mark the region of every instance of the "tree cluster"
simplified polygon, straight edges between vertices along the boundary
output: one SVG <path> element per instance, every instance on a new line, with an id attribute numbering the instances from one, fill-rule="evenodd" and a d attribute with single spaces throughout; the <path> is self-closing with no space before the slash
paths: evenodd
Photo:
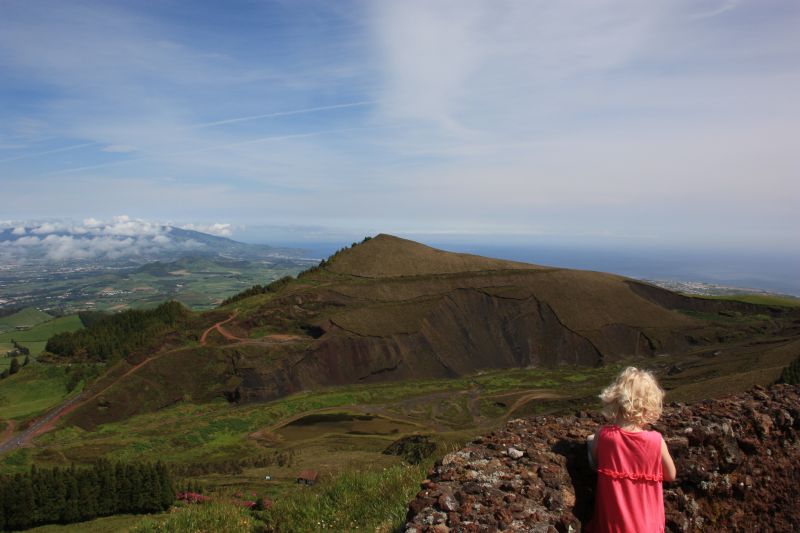
<path id="1" fill-rule="evenodd" d="M 19 530 L 50 523 L 71 523 L 89 520 L 97 517 L 125 513 L 151 513 L 166 510 L 174 501 L 175 495 L 168 470 L 163 463 L 111 463 L 107 461 L 100 461 L 90 468 L 76 468 L 73 464 L 70 468 L 37 469 L 34 465 L 28 473 L 9 476 L 0 476 L 0 530 Z"/>
<path id="2" fill-rule="evenodd" d="M 266 285 L 257 284 L 228 298 L 220 304 L 224 306 L 258 294 L 272 293 L 276 292 L 291 282 L 294 278 L 291 276 L 285 276 Z"/>
<path id="3" fill-rule="evenodd" d="M 72 332 L 59 333 L 48 340 L 45 350 L 58 357 L 76 360 L 86 360 L 107 361 L 126 357 L 135 351 L 144 348 L 150 344 L 156 336 L 170 329 L 187 316 L 187 309 L 179 302 L 169 301 L 151 310 L 129 310 L 92 321 L 87 328 Z"/>
<path id="4" fill-rule="evenodd" d="M 30 349 L 25 346 L 21 344 L 19 344 L 16 340 L 12 339 L 11 341 L 14 347 L 18 352 L 21 355 L 26 355 L 26 356 L 30 354 Z"/>
<path id="5" fill-rule="evenodd" d="M 13 357 L 10 363 L 9 368 L 3 370 L 0 374 L 0 379 L 4 379 L 11 375 L 16 374 L 20 369 L 20 364 L 17 358 Z M 26 359 L 27 361 L 27 356 Z"/>
<path id="6" fill-rule="evenodd" d="M 788 366 L 784 368 L 779 379 L 779 383 L 794 384 L 800 384 L 800 356 Z"/>

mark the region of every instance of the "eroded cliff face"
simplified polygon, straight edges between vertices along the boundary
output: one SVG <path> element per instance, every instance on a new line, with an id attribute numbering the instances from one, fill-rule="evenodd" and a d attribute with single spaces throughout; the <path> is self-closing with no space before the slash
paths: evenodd
<path id="1" fill-rule="evenodd" d="M 655 427 L 665 437 L 678 469 L 678 480 L 663 483 L 667 532 L 717 531 L 768 532 L 800 530 L 800 386 L 776 385 L 769 389 L 756 388 L 744 394 L 689 404 L 670 404 Z M 590 519 L 593 507 L 596 478 L 586 459 L 585 438 L 604 422 L 600 415 L 579 413 L 575 416 L 530 418 L 510 421 L 504 429 L 476 439 L 463 449 L 445 456 L 433 469 L 409 509 L 405 532 L 486 532 L 490 531 L 577 532 Z"/>

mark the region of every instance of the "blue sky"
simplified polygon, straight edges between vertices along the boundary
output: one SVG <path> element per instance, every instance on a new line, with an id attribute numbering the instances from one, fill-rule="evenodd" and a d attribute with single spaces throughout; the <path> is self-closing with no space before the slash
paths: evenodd
<path id="1" fill-rule="evenodd" d="M 0 1 L 0 221 L 122 216 L 195 225 L 230 224 L 234 235 L 318 238 L 386 232 L 494 242 L 537 240 L 599 244 L 782 249 L 800 247 L 800 53 L 800 4 L 793 1 L 421 1 L 383 2 Z"/>

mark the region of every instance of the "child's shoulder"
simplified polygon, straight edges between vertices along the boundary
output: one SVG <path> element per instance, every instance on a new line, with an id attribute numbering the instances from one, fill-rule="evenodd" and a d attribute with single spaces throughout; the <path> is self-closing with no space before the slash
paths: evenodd
<path id="1" fill-rule="evenodd" d="M 597 431 L 598 434 L 605 433 L 619 433 L 634 436 L 640 436 L 645 438 L 649 438 L 654 440 L 658 439 L 659 440 L 663 439 L 662 435 L 659 431 L 650 429 L 644 429 L 640 431 L 630 431 L 623 429 L 618 425 L 613 423 L 608 423 L 600 426 Z"/>

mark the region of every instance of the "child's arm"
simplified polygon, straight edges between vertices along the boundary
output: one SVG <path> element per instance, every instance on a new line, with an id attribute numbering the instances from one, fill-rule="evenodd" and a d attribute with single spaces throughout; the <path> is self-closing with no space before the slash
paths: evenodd
<path id="1" fill-rule="evenodd" d="M 597 470 L 597 453 L 596 449 L 597 441 L 600 431 L 599 427 L 594 435 L 589 435 L 587 438 L 587 446 L 588 458 L 591 469 L 595 471 Z"/>
<path id="2" fill-rule="evenodd" d="M 676 478 L 676 468 L 673 460 L 667 446 L 665 441 L 662 436 L 661 451 L 662 459 L 663 479 L 666 481 L 674 481 Z"/>

